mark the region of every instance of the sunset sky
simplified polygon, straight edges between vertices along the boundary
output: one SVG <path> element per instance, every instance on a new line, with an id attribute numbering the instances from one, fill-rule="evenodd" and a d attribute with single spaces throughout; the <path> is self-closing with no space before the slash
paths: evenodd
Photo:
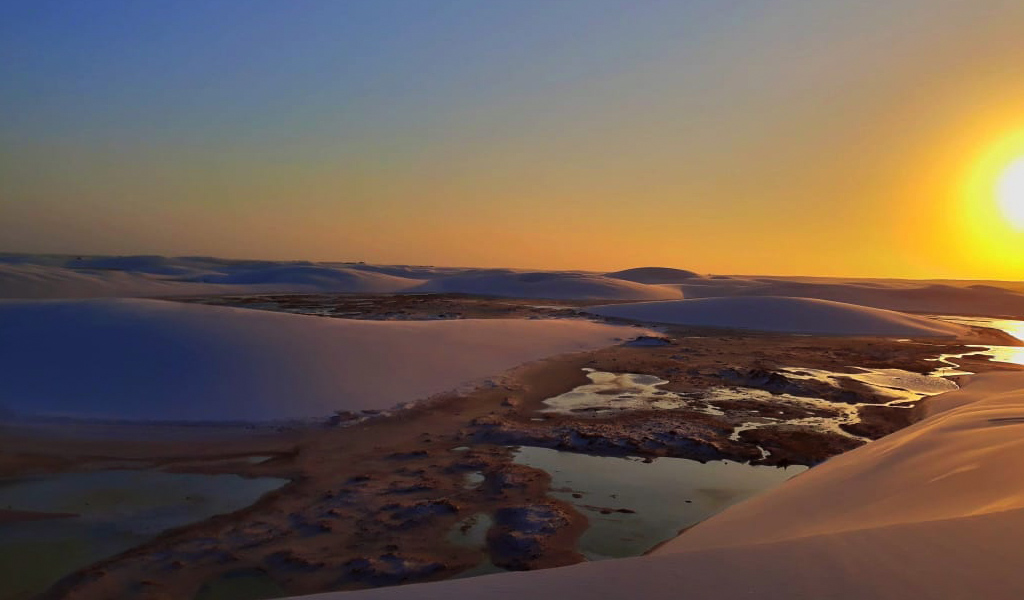
<path id="1" fill-rule="evenodd" d="M 994 195 L 1002 176 L 1024 153 L 1024 6 L 1022 0 L 677 0 L 673 1 L 527 0 L 208 1 L 0 0 L 0 251 L 183 255 L 602 270 L 657 264 L 717 273 L 1024 279 L 1024 232 L 1000 211 Z"/>

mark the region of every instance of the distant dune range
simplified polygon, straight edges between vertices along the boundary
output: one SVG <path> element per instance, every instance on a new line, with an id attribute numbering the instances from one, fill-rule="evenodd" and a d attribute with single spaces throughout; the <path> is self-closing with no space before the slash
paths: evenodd
<path id="1" fill-rule="evenodd" d="M 200 257 L 129 256 L 125 257 L 88 257 L 0 254 L 0 298 L 168 297 L 186 295 L 221 295 L 275 293 L 459 293 L 519 298 L 636 301 L 669 300 L 735 296 L 767 296 L 813 298 L 893 310 L 935 314 L 982 315 L 1024 319 L 1024 282 L 943 281 L 704 275 L 683 269 L 644 267 L 608 273 L 374 265 L 359 263 L 326 263 L 237 260 Z"/>

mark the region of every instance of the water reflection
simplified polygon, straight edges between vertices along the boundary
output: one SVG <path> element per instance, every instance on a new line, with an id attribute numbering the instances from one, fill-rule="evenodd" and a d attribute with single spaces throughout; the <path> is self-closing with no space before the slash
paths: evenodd
<path id="1" fill-rule="evenodd" d="M 837 402 L 815 397 L 749 387 L 717 386 L 689 392 L 668 391 L 659 388 L 669 382 L 656 376 L 643 374 L 603 372 L 588 368 L 584 370 L 591 382 L 544 401 L 545 407 L 541 412 L 565 414 L 607 416 L 626 411 L 649 410 L 688 410 L 716 416 L 728 416 L 716 403 L 743 400 L 757 401 L 778 407 L 779 416 L 762 412 L 755 418 L 737 425 L 729 439 L 738 440 L 743 431 L 780 425 L 802 426 L 847 437 L 866 439 L 842 429 L 842 425 L 860 421 L 859 406 L 901 406 L 913 403 L 925 397 L 957 389 L 957 384 L 936 374 L 924 375 L 898 369 L 875 369 L 856 367 L 848 373 L 802 368 L 780 368 L 778 372 L 794 382 L 811 380 L 840 389 L 844 380 L 855 380 L 868 386 L 877 397 L 870 403 Z M 793 417 L 785 408 L 808 414 L 802 417 Z"/>
<path id="2" fill-rule="evenodd" d="M 588 517 L 589 527 L 580 539 L 580 552 L 592 560 L 640 555 L 662 542 L 675 536 L 682 530 L 708 518 L 731 505 L 772 488 L 807 469 L 801 466 L 782 468 L 750 465 L 729 461 L 711 461 L 706 463 L 680 458 L 659 458 L 648 461 L 638 458 L 603 457 L 525 446 L 516 451 L 515 462 L 547 471 L 552 476 L 551 496 L 573 504 Z"/>
<path id="3" fill-rule="evenodd" d="M 455 578 L 465 578 L 506 571 L 504 569 L 495 565 L 486 553 L 486 541 L 487 533 L 494 523 L 493 519 L 488 513 L 477 513 L 458 522 L 447 536 L 447 540 L 452 543 L 463 547 L 478 548 L 482 550 L 482 558 L 480 563 L 475 567 L 459 574 Z"/>
<path id="4" fill-rule="evenodd" d="M 263 494 L 284 484 L 286 480 L 269 478 L 247 479 L 234 475 L 207 475 L 141 471 L 113 470 L 85 473 L 69 473 L 41 477 L 0 480 L 0 509 L 68 514 L 67 518 L 33 521 L 18 521 L 0 524 L 0 573 L 17 573 L 18 577 L 2 577 L 0 600 L 12 600 L 32 597 L 73 571 L 143 543 L 165 530 L 202 520 L 216 514 L 232 512 L 252 504 Z"/>
<path id="5" fill-rule="evenodd" d="M 956 366 L 955 360 L 967 356 L 983 355 L 990 357 L 991 361 L 1015 364 L 1024 366 L 1024 346 L 972 345 L 973 350 L 965 353 L 944 355 L 937 359 L 948 366 L 936 370 L 935 374 L 946 376 L 971 374 L 969 372 L 961 370 Z M 971 326 L 984 327 L 1000 330 L 1019 340 L 1024 344 L 1024 321 L 978 317 L 944 316 L 935 317 L 944 321 Z"/>

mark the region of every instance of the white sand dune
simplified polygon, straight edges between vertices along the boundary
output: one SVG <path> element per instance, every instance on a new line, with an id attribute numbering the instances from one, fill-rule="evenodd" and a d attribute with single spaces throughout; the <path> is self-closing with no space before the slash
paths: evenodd
<path id="1" fill-rule="evenodd" d="M 778 296 L 816 298 L 886 309 L 921 313 L 990 316 L 1001 316 L 1011 318 L 1024 318 L 1024 282 L 928 281 L 881 279 L 857 279 L 782 277 L 725 277 L 717 276 L 691 281 L 673 286 L 682 291 L 686 298 L 724 297 L 729 296 Z"/>
<path id="2" fill-rule="evenodd" d="M 458 274 L 472 269 L 452 267 L 419 266 L 415 265 L 376 265 L 361 263 L 346 263 L 342 264 L 324 263 L 329 265 L 346 267 L 363 271 L 381 273 L 411 279 L 417 279 L 423 281 L 440 277 Z"/>
<path id="3" fill-rule="evenodd" d="M 607 277 L 598 274 L 574 272 L 526 272 L 503 269 L 475 270 L 433 279 L 412 290 L 419 292 L 439 292 L 476 294 L 506 297 L 550 299 L 591 299 L 646 300 L 681 298 L 683 294 L 678 290 Z"/>
<path id="4" fill-rule="evenodd" d="M 934 405 L 932 416 L 904 430 L 828 461 L 769 492 L 733 507 L 695 527 L 645 557 L 588 563 L 543 571 L 501 574 L 454 581 L 316 596 L 349 600 L 438 600 L 454 598 L 559 598 L 565 600 L 624 599 L 670 600 L 685 595 L 715 600 L 821 598 L 840 600 L 927 598 L 941 600 L 1014 600 L 1024 597 L 1024 581 L 1019 568 L 1019 541 L 1024 535 L 1024 486 L 1017 474 L 1024 470 L 1024 373 L 978 375 L 963 389 L 927 400 Z"/>
<path id="5" fill-rule="evenodd" d="M 153 300 L 105 299 L 97 300 L 0 301 L 0 405 L 21 414 L 130 419 L 191 420 L 255 420 L 328 416 L 335 410 L 382 409 L 435 394 L 497 374 L 516 365 L 550 355 L 596 348 L 639 335 L 645 331 L 581 321 L 553 320 L 472 320 L 409 322 L 354 321 Z"/>
<path id="6" fill-rule="evenodd" d="M 199 284 L 185 284 L 144 273 L 113 271 L 96 272 L 71 269 L 57 266 L 26 264 L 0 264 L 0 298 L 68 298 L 91 297 L 181 295 L 196 294 L 221 294 L 228 293 L 224 287 Z"/>
<path id="7" fill-rule="evenodd" d="M 692 271 L 674 268 L 656 267 L 642 267 L 607 273 L 606 276 L 640 283 L 651 284 L 664 284 L 683 283 L 702 277 L 697 273 Z"/>
<path id="8" fill-rule="evenodd" d="M 157 297 L 161 296 L 246 294 L 284 292 L 309 293 L 390 293 L 403 291 L 421 284 L 422 280 L 406 278 L 348 267 L 293 263 L 222 261 L 215 259 L 169 259 L 161 257 L 120 257 L 109 259 L 88 259 L 68 261 L 64 264 L 0 263 L 0 298 Z"/>
<path id="9" fill-rule="evenodd" d="M 891 311 L 817 299 L 777 297 L 735 297 L 634 303 L 589 307 L 587 311 L 600 316 L 621 318 L 654 323 L 808 334 L 867 336 L 958 336 L 967 333 L 966 327 Z"/>
<path id="10" fill-rule="evenodd" d="M 252 268 L 238 268 L 230 271 L 204 274 L 193 278 L 187 281 L 237 286 L 261 286 L 270 287 L 279 286 L 288 290 L 307 288 L 322 292 L 393 293 L 407 290 L 422 283 L 420 280 L 349 268 L 318 265 L 268 265 Z"/>

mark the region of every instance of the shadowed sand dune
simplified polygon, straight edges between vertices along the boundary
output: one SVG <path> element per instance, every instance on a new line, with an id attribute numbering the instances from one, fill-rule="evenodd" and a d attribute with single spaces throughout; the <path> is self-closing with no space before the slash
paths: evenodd
<path id="1" fill-rule="evenodd" d="M 766 297 L 740 297 L 736 298 L 716 298 L 623 304 L 588 307 L 588 312 L 602 316 L 657 323 L 795 333 L 835 335 L 902 336 L 958 336 L 967 332 L 967 328 L 926 318 L 885 310 L 829 301 L 804 298 Z"/>
<path id="2" fill-rule="evenodd" d="M 673 286 L 681 290 L 686 298 L 738 296 L 779 296 L 812 298 L 844 302 L 885 309 L 923 313 L 992 316 L 1024 319 L 1024 282 L 934 281 L 878 279 L 849 279 L 762 277 L 714 277 Z"/>
<path id="3" fill-rule="evenodd" d="M 422 283 L 418 280 L 343 267 L 289 264 L 243 265 L 224 265 L 182 262 L 151 261 L 126 269 L 75 265 L 71 267 L 48 265 L 0 263 L 0 298 L 61 298 L 252 294 L 280 292 L 309 293 L 391 293 L 403 291 Z M 108 264 L 90 260 L 89 265 Z"/>
<path id="4" fill-rule="evenodd" d="M 503 269 L 471 271 L 433 279 L 411 291 L 424 292 L 464 293 L 495 296 L 555 299 L 591 299 L 646 300 L 681 298 L 682 294 L 679 290 L 618 279 L 590 273 L 566 272 L 523 272 Z"/>
<path id="5" fill-rule="evenodd" d="M 406 290 L 421 283 L 419 280 L 356 269 L 318 265 L 272 265 L 253 268 L 241 268 L 222 273 L 202 274 L 183 281 L 246 286 L 307 286 L 315 290 L 323 292 L 392 293 Z"/>
<path id="6" fill-rule="evenodd" d="M 672 268 L 658 267 L 642 267 L 607 273 L 606 276 L 621 279 L 648 284 L 661 284 L 684 283 L 693 279 L 699 279 L 701 276 L 697 273 L 692 271 Z"/>
<path id="7" fill-rule="evenodd" d="M 325 417 L 337 410 L 382 409 L 442 392 L 501 372 L 516 365 L 550 355 L 602 347 L 640 334 L 644 331 L 576 320 L 465 320 L 408 322 L 347 320 L 152 300 L 114 299 L 108 300 L 0 301 L 0 357 L 5 375 L 0 380 L 0 399 L 15 413 L 130 419 L 225 420 Z"/>

